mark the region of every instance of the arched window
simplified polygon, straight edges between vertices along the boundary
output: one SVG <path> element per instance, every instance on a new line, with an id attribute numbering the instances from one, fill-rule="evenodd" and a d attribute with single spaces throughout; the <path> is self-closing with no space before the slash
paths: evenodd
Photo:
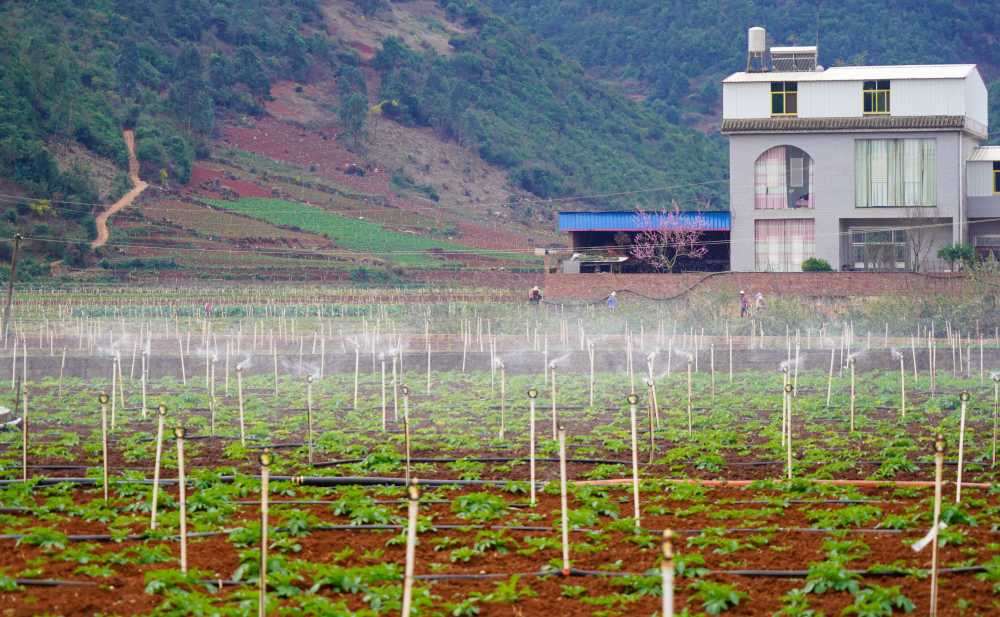
<path id="1" fill-rule="evenodd" d="M 814 208 L 813 186 L 814 182 L 814 165 L 812 159 L 802 150 L 793 146 L 776 146 L 764 152 L 755 162 L 755 209 L 771 209 Z"/>

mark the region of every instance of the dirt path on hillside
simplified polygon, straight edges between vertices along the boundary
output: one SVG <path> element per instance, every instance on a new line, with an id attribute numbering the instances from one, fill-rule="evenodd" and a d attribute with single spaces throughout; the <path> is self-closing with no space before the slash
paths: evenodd
<path id="1" fill-rule="evenodd" d="M 96 249 L 105 245 L 109 239 L 108 219 L 119 211 L 132 204 L 137 197 L 147 188 L 148 184 L 139 178 L 139 164 L 135 152 L 135 139 L 133 129 L 124 129 L 123 136 L 128 150 L 129 160 L 129 178 L 132 184 L 133 188 L 105 211 L 98 215 L 96 219 L 97 238 L 91 244 L 92 249 Z"/>

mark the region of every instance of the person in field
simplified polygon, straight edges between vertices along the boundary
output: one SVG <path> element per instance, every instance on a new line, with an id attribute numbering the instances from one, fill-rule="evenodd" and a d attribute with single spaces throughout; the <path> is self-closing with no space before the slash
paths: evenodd
<path id="1" fill-rule="evenodd" d="M 740 290 L 739 294 L 740 310 L 740 317 L 750 317 L 750 304 L 749 299 L 746 295 L 744 290 Z"/>
<path id="2" fill-rule="evenodd" d="M 529 292 L 529 302 L 536 305 L 540 303 L 542 299 L 542 294 L 538 286 L 534 286 Z"/>
<path id="3" fill-rule="evenodd" d="M 764 297 L 762 292 L 758 291 L 755 295 L 754 310 L 756 312 L 761 312 L 765 307 Z"/>
<path id="4" fill-rule="evenodd" d="M 607 299 L 607 306 L 610 311 L 614 312 L 617 308 L 618 303 L 616 293 L 614 290 L 609 295 Z"/>

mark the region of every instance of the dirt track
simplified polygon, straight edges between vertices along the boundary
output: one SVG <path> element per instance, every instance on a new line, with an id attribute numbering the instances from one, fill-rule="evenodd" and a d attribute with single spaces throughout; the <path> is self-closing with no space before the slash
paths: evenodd
<path id="1" fill-rule="evenodd" d="M 122 131 L 129 155 L 129 179 L 134 187 L 106 210 L 97 216 L 96 221 L 97 237 L 90 245 L 94 250 L 105 245 L 109 238 L 108 219 L 119 211 L 132 204 L 137 197 L 147 188 L 148 184 L 139 178 L 139 165 L 136 157 L 134 132 L 130 128 Z"/>

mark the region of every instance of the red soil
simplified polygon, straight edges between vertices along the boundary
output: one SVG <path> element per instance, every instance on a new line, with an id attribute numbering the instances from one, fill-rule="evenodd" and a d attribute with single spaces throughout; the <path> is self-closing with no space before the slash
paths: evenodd
<path id="1" fill-rule="evenodd" d="M 220 185 L 234 192 L 241 197 L 271 197 L 270 191 L 252 182 L 227 178 L 224 174 L 203 161 L 199 161 L 193 167 L 190 180 L 187 187 L 197 194 L 209 194 L 216 197 L 221 196 L 220 193 L 211 189 L 210 183 L 218 181 Z"/>

